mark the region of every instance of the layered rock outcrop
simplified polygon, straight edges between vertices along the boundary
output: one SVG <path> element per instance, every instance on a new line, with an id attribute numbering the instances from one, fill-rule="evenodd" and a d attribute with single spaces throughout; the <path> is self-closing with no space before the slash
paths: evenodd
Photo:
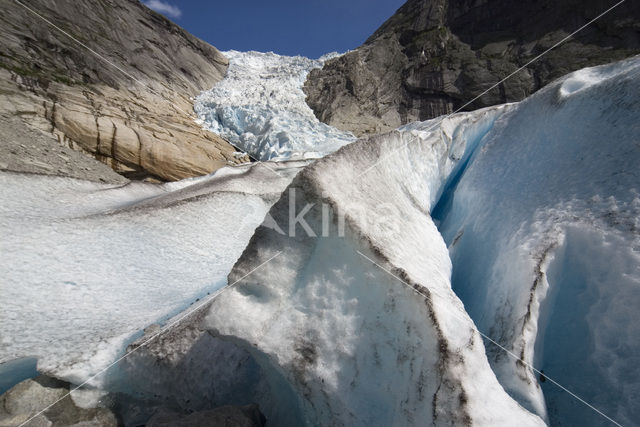
<path id="1" fill-rule="evenodd" d="M 311 71 L 304 88 L 308 103 L 320 121 L 360 135 L 385 131 L 412 121 L 429 119 L 458 109 L 471 110 L 497 104 L 521 100 L 553 80 L 571 71 L 624 58 L 640 51 L 640 3 L 627 1 L 621 4 L 572 38 L 485 94 L 485 91 L 616 3 L 592 0 L 556 2 L 549 0 L 525 3 L 503 0 L 409 0 L 359 48 L 326 63 L 322 69 Z"/>
<path id="2" fill-rule="evenodd" d="M 227 59 L 213 47 L 191 35 L 173 23 L 134 0 L 70 1 L 66 0 L 46 1 L 38 0 L 27 3 L 8 1 L 0 5 L 0 83 L 0 115 L 22 117 L 28 125 L 55 135 L 61 143 L 89 154 L 126 176 L 137 178 L 154 177 L 163 180 L 173 180 L 208 173 L 224 165 L 248 160 L 234 154 L 235 148 L 221 138 L 203 130 L 195 122 L 190 97 L 212 86 L 224 76 L 228 63 Z"/>

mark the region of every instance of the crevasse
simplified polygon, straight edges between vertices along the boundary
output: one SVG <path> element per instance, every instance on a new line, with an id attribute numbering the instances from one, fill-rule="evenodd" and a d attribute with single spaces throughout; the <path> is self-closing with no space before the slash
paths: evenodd
<path id="1" fill-rule="evenodd" d="M 640 158 L 640 107 L 636 95 L 640 88 L 640 58 L 577 71 L 541 90 L 501 116 L 473 156 L 441 214 L 440 230 L 448 245 L 453 265 L 452 285 L 479 329 L 495 338 L 500 344 L 601 411 L 602 415 L 513 359 L 495 346 L 487 345 L 489 360 L 504 388 L 525 407 L 547 418 L 551 424 L 588 425 L 632 424 L 640 417 L 640 406 L 633 397 L 640 389 L 640 380 L 633 373 L 640 356 L 640 333 L 631 326 L 639 320 L 636 308 L 640 305 L 640 196 L 640 178 L 636 171 Z"/>

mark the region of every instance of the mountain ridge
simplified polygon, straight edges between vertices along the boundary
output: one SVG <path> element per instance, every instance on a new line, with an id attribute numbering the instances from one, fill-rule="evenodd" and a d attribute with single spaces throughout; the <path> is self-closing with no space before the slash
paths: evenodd
<path id="1" fill-rule="evenodd" d="M 599 1 L 554 3 L 546 0 L 520 6 L 506 0 L 484 0 L 477 2 L 462 0 L 409 0 L 360 47 L 338 58 L 328 61 L 323 68 L 310 73 L 304 87 L 308 103 L 320 121 L 358 135 L 382 132 L 416 120 L 420 121 L 450 113 L 464 106 L 464 110 L 473 110 L 492 105 L 521 100 L 563 75 L 581 68 L 620 60 L 640 51 L 640 6 L 631 2 L 623 3 L 583 30 L 573 38 L 513 75 L 521 67 L 607 9 Z M 509 78 L 487 93 L 482 93 L 508 76 Z"/>
<path id="2" fill-rule="evenodd" d="M 7 41 L 0 46 L 0 88 L 5 96 L 0 104 L 0 112 L 6 117 L 23 117 L 28 125 L 52 135 L 62 144 L 86 153 L 131 178 L 151 177 L 162 180 L 173 180 L 209 173 L 222 166 L 248 160 L 234 156 L 235 148 L 217 135 L 203 130 L 194 120 L 191 97 L 212 86 L 225 76 L 228 61 L 216 48 L 193 36 L 164 17 L 134 0 L 119 1 L 101 0 L 97 2 L 81 1 L 30 2 L 28 7 L 18 2 L 2 2 L 0 37 Z M 43 22 L 45 18 L 60 29 Z"/>

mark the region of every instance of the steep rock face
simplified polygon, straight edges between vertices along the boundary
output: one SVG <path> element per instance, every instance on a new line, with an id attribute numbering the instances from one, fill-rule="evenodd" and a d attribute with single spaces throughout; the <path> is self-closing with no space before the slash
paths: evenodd
<path id="1" fill-rule="evenodd" d="M 41 130 L 26 126 L 23 120 L 17 116 L 4 116 L 0 114 L 0 164 L 0 168 L 7 171 L 37 174 L 53 174 L 93 181 L 97 181 L 115 184 L 124 184 L 128 182 L 127 178 L 117 173 L 107 165 L 83 153 L 60 144 L 55 136 L 46 130 Z"/>
<path id="2" fill-rule="evenodd" d="M 215 48 L 192 36 L 160 15 L 131 0 L 102 0 L 98 2 L 57 0 L 53 2 L 37 1 L 28 3 L 28 7 L 67 33 L 54 28 L 16 2 L 8 1 L 0 4 L 0 93 L 0 113 L 6 116 L 21 116 L 28 125 L 53 133 L 61 143 L 89 154 L 128 176 L 137 177 L 149 176 L 170 180 L 205 174 L 229 163 L 237 163 L 242 160 L 234 156 L 235 149 L 221 138 L 204 131 L 195 123 L 190 97 L 212 86 L 224 76 L 228 62 Z M 111 65 L 90 52 L 87 47 L 115 65 Z"/>
<path id="3" fill-rule="evenodd" d="M 311 71 L 304 88 L 308 103 L 320 120 L 333 126 L 359 134 L 382 132 L 415 120 L 424 120 L 456 110 L 613 5 L 597 1 L 569 1 L 560 3 L 547 0 L 524 4 L 507 0 L 409 0 L 359 48 L 341 57 L 328 61 L 322 69 Z M 571 71 L 624 58 L 640 51 L 640 5 L 636 2 L 625 2 L 562 45 L 465 107 L 469 110 L 501 103 L 521 100 L 553 80 Z"/>

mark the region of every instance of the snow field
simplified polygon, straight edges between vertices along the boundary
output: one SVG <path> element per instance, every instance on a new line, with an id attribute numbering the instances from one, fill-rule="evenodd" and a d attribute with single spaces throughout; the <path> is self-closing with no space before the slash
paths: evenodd
<path id="1" fill-rule="evenodd" d="M 6 173 L 0 174 L 0 224 L 2 260 L 0 264 L 0 300 L 12 302 L 5 305 L 0 315 L 0 362 L 28 357 L 38 358 L 38 370 L 78 384 L 117 358 L 138 331 L 183 310 L 196 300 L 226 285 L 226 276 L 270 206 L 288 182 L 296 167 L 280 167 L 282 178 L 262 166 L 246 166 L 226 168 L 211 176 L 162 185 L 135 183 L 117 187 L 70 179 Z"/>

